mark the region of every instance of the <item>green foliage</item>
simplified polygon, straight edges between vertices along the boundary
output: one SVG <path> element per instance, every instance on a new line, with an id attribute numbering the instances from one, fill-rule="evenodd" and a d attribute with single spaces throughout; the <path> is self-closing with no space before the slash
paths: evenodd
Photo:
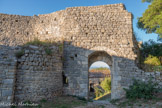
<path id="1" fill-rule="evenodd" d="M 45 49 L 46 54 L 48 55 L 52 55 L 52 50 L 47 47 Z"/>
<path id="2" fill-rule="evenodd" d="M 101 67 L 99 68 L 95 68 L 93 69 L 100 70 L 105 70 L 109 69 L 105 67 Z"/>
<path id="3" fill-rule="evenodd" d="M 16 57 L 19 58 L 25 54 L 25 51 L 23 50 L 19 50 L 21 51 L 17 51 L 15 54 Z"/>
<path id="4" fill-rule="evenodd" d="M 150 80 L 147 82 L 145 82 L 137 80 L 134 79 L 133 85 L 129 86 L 129 89 L 124 89 L 126 92 L 126 98 L 131 99 L 141 99 L 139 98 L 148 99 L 152 99 L 154 96 L 154 92 L 155 94 L 158 90 L 157 85 L 158 87 L 158 84 L 153 82 L 150 77 Z"/>
<path id="5" fill-rule="evenodd" d="M 59 47 L 59 51 L 62 52 L 63 50 L 63 44 L 60 44 Z"/>
<path id="6" fill-rule="evenodd" d="M 143 14 L 143 16 L 138 19 L 138 23 L 137 24 L 138 28 L 139 28 L 146 31 L 146 33 L 157 33 L 161 39 L 162 37 L 162 8 L 161 4 L 162 2 L 161 0 L 142 0 L 143 2 L 147 1 L 145 2 L 150 2 L 152 1 L 151 6 L 150 4 L 147 10 L 146 8 L 146 10 Z"/>
<path id="7" fill-rule="evenodd" d="M 101 86 L 105 91 L 106 92 L 111 92 L 111 77 L 107 77 L 101 82 L 100 86 L 101 84 Z"/>
<path id="8" fill-rule="evenodd" d="M 37 38 L 34 39 L 34 40 L 26 43 L 25 45 L 33 45 L 40 46 L 38 45 L 45 46 L 49 46 L 53 44 L 54 44 L 54 42 L 48 41 L 41 41 Z"/>
<path id="9" fill-rule="evenodd" d="M 95 96 L 98 97 L 102 96 L 104 93 L 105 92 L 101 89 L 97 87 L 93 88 L 95 89 Z"/>
<path id="10" fill-rule="evenodd" d="M 152 40 L 147 41 L 149 42 L 144 42 L 141 47 L 141 56 L 145 57 L 149 57 L 148 56 L 150 53 L 151 55 L 159 57 L 162 56 L 162 44 L 161 43 L 157 43 Z"/>
<path id="11" fill-rule="evenodd" d="M 101 82 L 100 86 L 103 88 L 96 87 L 94 88 L 95 90 L 95 94 L 96 98 L 102 96 L 106 93 L 110 93 L 111 91 L 111 77 L 107 77 Z"/>
<path id="12" fill-rule="evenodd" d="M 45 99 L 41 99 L 40 102 L 42 103 L 46 103 L 48 101 Z"/>
<path id="13" fill-rule="evenodd" d="M 158 71 L 161 72 L 162 70 L 162 66 L 154 66 L 153 69 L 154 71 Z"/>
<path id="14" fill-rule="evenodd" d="M 145 59 L 144 63 L 147 64 L 155 66 L 157 66 L 161 65 L 160 60 L 155 56 L 150 55 Z"/>

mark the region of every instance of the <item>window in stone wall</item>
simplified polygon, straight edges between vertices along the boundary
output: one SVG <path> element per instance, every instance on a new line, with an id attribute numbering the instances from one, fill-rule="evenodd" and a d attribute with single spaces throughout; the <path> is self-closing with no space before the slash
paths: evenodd
<path id="1" fill-rule="evenodd" d="M 77 54 L 75 54 L 75 57 L 77 57 Z"/>
<path id="2" fill-rule="evenodd" d="M 63 73 L 62 75 L 63 79 L 63 84 L 65 87 L 68 86 L 68 80 L 67 76 Z"/>

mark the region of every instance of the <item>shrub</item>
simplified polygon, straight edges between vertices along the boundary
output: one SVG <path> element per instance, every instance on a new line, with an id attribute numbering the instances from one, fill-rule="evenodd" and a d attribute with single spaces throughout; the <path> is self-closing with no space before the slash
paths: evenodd
<path id="1" fill-rule="evenodd" d="M 25 45 L 38 45 L 36 46 L 40 45 L 47 46 L 54 44 L 54 42 L 48 40 L 46 41 L 41 41 L 37 38 L 34 38 L 34 40 L 26 43 Z"/>
<path id="2" fill-rule="evenodd" d="M 52 55 L 52 50 L 48 48 L 45 48 L 45 51 L 47 55 Z"/>
<path id="3" fill-rule="evenodd" d="M 155 94 L 158 90 L 157 85 L 158 87 L 158 84 L 153 82 L 151 79 L 147 82 L 145 82 L 137 80 L 134 79 L 133 84 L 134 85 L 129 86 L 129 89 L 125 89 L 124 87 L 124 89 L 126 92 L 126 98 L 131 99 L 141 99 L 139 98 L 148 99 L 152 99 L 154 96 L 154 92 Z"/>
<path id="4" fill-rule="evenodd" d="M 105 91 L 106 92 L 111 92 L 111 77 L 107 77 L 101 82 L 100 86 L 101 84 L 101 86 Z"/>
<path id="5" fill-rule="evenodd" d="M 21 51 L 17 51 L 15 54 L 16 57 L 19 58 L 25 54 L 25 51 L 23 50 L 19 50 Z"/>
<path id="6" fill-rule="evenodd" d="M 95 89 L 95 96 L 98 97 L 102 96 L 104 93 L 105 92 L 101 89 L 97 87 L 93 88 Z"/>
<path id="7" fill-rule="evenodd" d="M 156 66 L 161 65 L 160 61 L 157 57 L 150 55 L 145 59 L 144 63 L 147 64 Z"/>

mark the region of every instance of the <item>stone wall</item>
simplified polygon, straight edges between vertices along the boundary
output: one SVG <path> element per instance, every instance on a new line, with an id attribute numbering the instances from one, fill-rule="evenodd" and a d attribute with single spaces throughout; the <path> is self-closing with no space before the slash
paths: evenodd
<path id="1" fill-rule="evenodd" d="M 53 97 L 58 96 L 62 94 L 62 89 L 63 85 L 62 80 L 62 52 L 59 48 L 58 46 L 52 45 L 51 47 L 37 46 L 30 45 L 20 50 L 24 50 L 25 54 L 18 59 L 18 64 L 16 78 L 15 98 L 16 103 L 17 102 L 29 100 L 32 101 L 37 101 L 43 99 L 50 99 Z M 52 51 L 51 52 L 51 53 L 48 52 Z"/>
<path id="2" fill-rule="evenodd" d="M 13 47 L 4 46 L 0 45 L 0 101 L 1 103 L 6 102 L 4 103 L 9 103 L 13 102 L 14 95 L 15 81 L 16 68 L 17 62 L 16 57 L 14 57 L 14 54 L 15 48 Z"/>
<path id="3" fill-rule="evenodd" d="M 162 73 L 158 72 L 144 72 L 144 71 L 139 69 L 136 65 L 134 61 L 126 58 L 118 57 L 114 56 L 113 59 L 112 80 L 112 87 L 111 87 L 112 89 L 111 98 L 116 99 L 120 97 L 124 97 L 125 95 L 125 90 L 124 92 L 123 88 L 128 88 L 133 82 L 132 78 L 133 79 L 138 79 L 136 80 L 146 81 L 146 82 L 151 78 L 153 78 L 153 81 L 158 83 L 160 88 L 161 86 L 162 88 Z"/>
<path id="4" fill-rule="evenodd" d="M 90 64 L 88 64 L 89 55 L 90 55 L 94 52 L 100 51 L 104 51 L 105 52 L 111 56 L 115 55 L 119 57 L 122 57 L 127 58 L 132 60 L 136 60 L 137 58 L 138 50 L 138 46 L 136 45 L 136 41 L 133 35 L 132 24 L 132 14 L 126 11 L 123 4 L 116 4 L 112 5 L 97 6 L 83 7 L 78 7 L 68 8 L 66 9 L 67 17 L 63 20 L 68 23 L 64 26 L 64 38 L 65 42 L 64 47 L 64 59 L 65 57 L 64 66 L 64 71 L 69 80 L 69 86 L 65 88 L 65 92 L 68 94 L 80 96 L 89 98 L 88 97 L 88 69 Z M 109 63 L 110 67 L 112 63 L 112 61 L 111 60 Z"/>
<path id="5" fill-rule="evenodd" d="M 60 26 L 62 25 L 64 18 L 60 18 L 62 17 L 62 11 L 58 11 L 60 12 L 57 12 L 50 14 L 35 16 L 37 15 L 31 16 L 24 16 L 16 15 L 0 14 L 0 45 L 4 45 L 13 46 L 22 45 L 26 43 L 27 42 L 31 41 L 36 38 L 37 38 L 40 40 L 44 40 L 59 41 L 62 39 L 61 30 Z"/>
<path id="6" fill-rule="evenodd" d="M 63 59 L 63 67 L 62 69 L 61 58 L 60 54 L 58 51 L 58 46 L 53 46 L 55 50 L 54 51 L 51 56 L 46 55 L 42 47 L 35 46 L 31 46 L 25 49 L 25 54 L 18 61 L 18 67 L 16 71 L 14 70 L 12 76 L 16 73 L 16 87 L 15 98 L 17 101 L 22 100 L 37 100 L 43 98 L 50 98 L 53 96 L 53 92 L 58 91 L 54 88 L 57 87 L 61 91 L 62 84 L 61 75 L 63 69 L 64 74 L 68 80 L 68 86 L 64 87 L 64 94 L 74 95 L 82 97 L 88 98 L 88 89 L 89 83 L 88 74 L 89 66 L 94 62 L 98 60 L 104 61 L 109 64 L 111 68 L 112 84 L 112 99 L 124 97 L 123 87 L 128 87 L 131 83 L 131 79 L 133 75 L 138 76 L 142 79 L 147 75 L 141 73 L 142 71 L 137 68 L 139 49 L 137 42 L 133 34 L 132 21 L 132 14 L 126 11 L 123 4 L 113 4 L 111 5 L 96 6 L 80 7 L 73 7 L 60 11 L 49 14 L 35 16 L 24 16 L 14 15 L 0 14 L 0 45 L 6 45 L 11 47 L 25 44 L 25 43 L 33 40 L 36 38 L 43 41 L 53 41 L 58 42 L 64 40 Z M 13 53 L 12 54 L 8 53 L 8 56 L 12 55 L 11 56 L 12 59 L 9 65 L 4 62 L 9 60 L 2 57 L 1 56 L 2 61 L 0 65 L 1 73 L 6 75 L 0 79 L 3 83 L 0 85 L 7 84 L 11 81 L 12 83 L 10 87 L 13 93 L 14 84 L 11 80 L 7 80 L 3 81 L 9 75 L 4 74 L 10 71 L 5 71 L 4 67 L 8 65 L 7 70 L 11 68 L 12 69 L 15 67 L 16 63 L 12 57 Z M 6 92 L 2 91 L 4 89 L 8 89 L 7 86 L 2 86 L 1 92 L 1 96 L 7 93 L 5 99 L 12 97 L 11 91 Z M 93 53 L 98 52 L 106 52 L 102 55 L 99 54 L 95 55 L 95 59 L 90 57 Z M 10 51 L 4 48 L 5 52 Z M 57 82 L 60 84 L 54 83 L 51 82 Z"/>

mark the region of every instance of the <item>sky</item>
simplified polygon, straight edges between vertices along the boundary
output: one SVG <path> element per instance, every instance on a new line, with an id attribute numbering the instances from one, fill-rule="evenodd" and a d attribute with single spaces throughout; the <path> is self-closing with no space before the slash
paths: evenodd
<path id="1" fill-rule="evenodd" d="M 143 0 L 0 0 L 0 13 L 13 14 L 21 15 L 30 16 L 41 14 L 46 14 L 51 13 L 57 11 L 66 9 L 67 7 L 90 6 L 105 5 L 110 4 L 123 3 L 128 11 L 132 13 L 134 17 L 133 22 L 133 27 L 136 34 L 139 39 L 144 42 L 149 40 L 150 39 L 154 39 L 152 40 L 157 41 L 157 34 L 147 34 L 143 31 L 137 28 L 136 26 L 137 22 L 137 18 L 141 16 L 148 7 L 149 3 L 144 3 L 140 2 Z M 91 68 L 92 67 L 107 67 L 107 64 L 104 63 L 100 61 L 99 61 L 96 63 L 92 64 Z"/>
<path id="2" fill-rule="evenodd" d="M 95 68 L 105 67 L 106 68 L 110 68 L 109 65 L 104 62 L 100 61 L 96 61 L 98 62 L 94 62 L 90 67 L 90 69 Z"/>

